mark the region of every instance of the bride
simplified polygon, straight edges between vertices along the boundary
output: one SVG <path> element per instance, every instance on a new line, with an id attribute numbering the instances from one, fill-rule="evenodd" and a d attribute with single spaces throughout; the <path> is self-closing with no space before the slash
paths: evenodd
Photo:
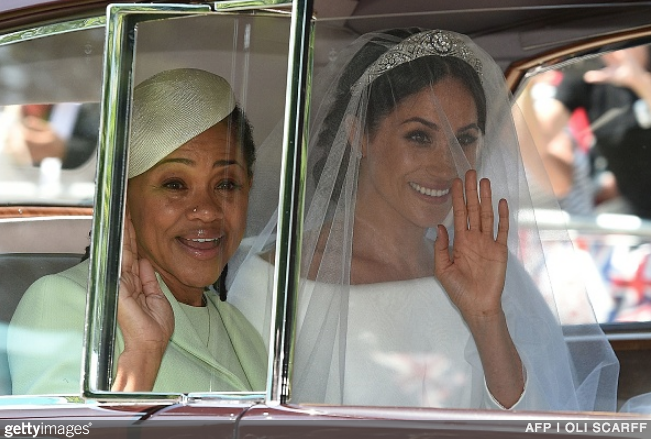
<path id="1" fill-rule="evenodd" d="M 366 34 L 340 53 L 317 81 L 312 101 L 320 104 L 310 125 L 313 134 L 308 149 L 308 185 L 291 396 L 291 402 L 361 405 L 554 410 L 615 410 L 618 361 L 595 320 L 576 326 L 563 325 L 554 295 L 570 293 L 558 290 L 543 297 L 529 273 L 539 273 L 544 260 L 545 240 L 535 224 L 535 212 L 502 71 L 490 57 L 466 36 L 441 30 L 399 29 Z M 274 216 L 250 251 L 231 286 L 229 299 L 262 331 L 268 331 L 273 230 L 276 220 Z M 555 238 L 568 244 L 567 235 L 557 233 Z"/>

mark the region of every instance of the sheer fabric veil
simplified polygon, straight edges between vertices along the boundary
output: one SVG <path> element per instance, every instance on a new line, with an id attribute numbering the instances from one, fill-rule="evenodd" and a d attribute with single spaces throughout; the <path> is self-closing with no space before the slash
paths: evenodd
<path id="1" fill-rule="evenodd" d="M 391 260 L 399 246 L 384 233 L 375 234 L 392 221 L 398 229 L 409 226 L 410 197 L 444 198 L 440 189 L 427 188 L 423 181 L 400 187 L 401 177 L 386 171 L 376 184 L 392 189 L 419 192 L 378 201 L 375 221 L 359 223 L 362 209 L 369 209 L 365 180 L 374 151 L 364 146 L 368 140 L 368 121 L 381 120 L 395 107 L 421 91 L 423 78 L 430 78 L 425 97 L 416 103 L 433 111 L 439 141 L 432 170 L 445 161 L 453 174 L 462 178 L 467 170 L 475 167 L 479 177 L 487 177 L 492 183 L 494 212 L 501 197 L 509 202 L 508 266 L 502 304 L 511 336 L 521 358 L 526 376 L 525 393 L 516 408 L 543 410 L 616 410 L 618 361 L 596 321 L 580 274 L 570 283 L 556 281 L 549 268 L 550 258 L 560 251 L 572 262 L 573 246 L 566 230 L 547 230 L 538 224 L 542 208 L 547 216 L 561 213 L 553 199 L 532 198 L 532 187 L 523 163 L 524 148 L 535 148 L 516 129 L 519 116 L 505 84 L 503 72 L 490 56 L 468 38 L 454 32 L 399 29 L 363 35 L 339 54 L 314 82 L 310 126 L 305 213 L 298 306 L 297 336 L 292 376 L 292 402 L 313 403 L 466 408 L 497 408 L 487 393 L 482 366 L 472 335 L 432 272 L 426 276 L 398 267 L 359 276 L 359 236 L 371 236 L 375 244 L 373 258 Z M 228 265 L 240 267 L 230 279 L 229 298 L 268 339 L 270 324 L 270 302 L 273 267 L 266 260 L 273 253 L 276 221 L 270 188 L 277 188 L 277 177 L 262 181 L 266 172 L 256 169 L 250 216 L 270 218 L 266 225 L 257 220 L 247 245 Z M 475 100 L 482 134 L 476 147 L 468 148 L 466 138 L 459 138 L 454 115 L 437 85 L 441 78 L 470 70 L 480 79 L 474 91 L 462 77 Z M 433 247 L 437 224 L 444 223 L 454 244 L 450 204 L 424 208 L 426 212 L 436 212 L 423 228 L 423 238 Z M 281 133 L 276 133 L 260 149 L 260 155 L 279 149 Z M 428 161 L 435 148 L 423 146 L 414 150 Z M 405 241 L 402 254 L 405 265 L 411 259 L 409 243 Z M 398 161 L 382 169 L 405 169 Z M 408 141 L 423 142 L 418 131 Z M 256 166 L 264 168 L 266 160 L 259 158 Z M 439 178 L 431 172 L 430 183 Z M 372 96 L 382 91 L 382 99 Z"/>

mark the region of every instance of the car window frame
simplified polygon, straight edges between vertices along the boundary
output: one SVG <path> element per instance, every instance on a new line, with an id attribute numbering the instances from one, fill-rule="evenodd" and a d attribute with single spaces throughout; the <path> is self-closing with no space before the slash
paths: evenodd
<path id="1" fill-rule="evenodd" d="M 80 32 L 105 29 L 106 19 L 105 15 L 90 14 L 81 18 L 75 18 L 52 23 L 36 23 L 28 27 L 0 34 L 0 48 L 25 43 L 29 43 L 44 39 Z M 42 198 L 45 203 L 40 207 L 47 206 L 47 210 L 53 214 L 64 212 L 68 209 L 75 208 L 79 213 L 87 214 L 92 211 L 92 199 L 69 195 L 62 198 L 58 196 L 50 198 Z M 92 183 L 84 179 L 90 171 L 94 174 L 96 150 L 95 148 L 82 163 L 74 167 L 60 169 L 60 179 L 67 191 L 73 182 Z M 16 210 L 19 215 L 33 204 L 38 204 L 41 198 L 16 196 L 7 198 L 2 200 L 3 204 L 0 208 L 5 216 L 11 216 Z M 98 101 L 85 101 L 79 95 L 69 101 L 74 104 L 93 103 Z M 32 175 L 38 177 L 39 164 L 32 167 L 17 164 L 16 169 L 30 168 L 37 172 Z M 3 100 L 3 106 L 16 106 L 28 104 L 32 102 L 21 103 L 7 102 Z M 43 103 L 66 103 L 62 100 L 56 100 L 48 101 L 45 97 Z M 33 62 L 37 59 L 29 59 Z"/>
<path id="2" fill-rule="evenodd" d="M 576 44 L 572 44 L 511 64 L 505 71 L 506 83 L 513 94 L 515 100 L 522 89 L 520 86 L 526 82 L 529 77 L 549 71 L 562 68 L 579 60 L 584 60 L 596 57 L 604 53 L 638 45 L 651 44 L 651 24 L 632 31 L 620 32 Z M 615 350 L 628 349 L 633 345 L 646 340 L 651 347 L 651 321 L 632 322 L 599 323 Z M 568 223 L 561 226 L 567 227 L 571 230 L 579 230 L 581 225 L 589 227 L 589 231 L 597 234 L 604 233 L 630 233 L 635 234 L 635 230 L 625 226 L 614 228 L 600 224 L 593 218 L 585 218 L 575 215 L 566 214 L 564 220 Z"/>
<path id="3" fill-rule="evenodd" d="M 43 246 L 39 238 L 64 227 L 61 236 L 69 238 L 76 235 L 78 230 L 90 224 L 92 220 L 92 206 L 65 205 L 65 203 L 42 206 L 9 203 L 0 208 L 1 219 L 7 242 L 3 249 L 3 254 L 9 255 L 16 254 L 28 256 L 33 253 L 66 254 L 81 254 L 87 242 L 81 239 L 74 238 L 63 247 L 52 245 Z M 81 17 L 69 18 L 54 22 L 36 22 L 22 28 L 0 34 L 0 47 L 7 47 L 63 35 L 101 29 L 105 28 L 105 16 L 94 12 L 91 12 Z M 60 404 L 79 404 L 81 400 L 80 396 L 28 395 L 3 394 L 0 398 L 0 403 L 3 407 L 41 404 L 45 405 Z M 15 239 L 28 232 L 34 238 L 34 242 L 15 243 Z"/>
<path id="4" fill-rule="evenodd" d="M 147 401 L 159 404 L 220 399 L 278 404 L 286 402 L 290 394 L 289 379 L 293 340 L 295 292 L 298 279 L 300 240 L 307 138 L 305 127 L 309 102 L 309 82 L 313 47 L 312 0 L 294 0 L 290 2 L 273 0 L 245 1 L 236 0 L 196 5 L 162 4 L 113 4 L 107 8 L 105 67 L 103 79 L 101 126 L 95 208 L 90 256 L 89 293 L 87 304 L 85 353 L 83 361 L 82 396 L 87 399 L 102 401 Z M 291 7 L 291 20 L 282 159 L 283 172 L 280 185 L 279 220 L 273 294 L 273 343 L 268 356 L 268 376 L 265 392 L 166 394 L 147 392 L 111 392 L 110 388 L 117 317 L 117 296 L 120 260 L 109 256 L 121 253 L 122 232 L 126 194 L 127 138 L 128 132 L 116 122 L 128 118 L 133 75 L 134 53 L 128 41 L 137 24 L 144 21 L 198 14 L 216 14 L 272 8 L 279 14 Z"/>
<path id="5" fill-rule="evenodd" d="M 278 268 L 275 278 L 281 277 L 283 273 L 288 277 L 284 288 L 276 290 L 279 296 L 274 303 L 274 309 L 276 320 L 274 324 L 274 333 L 279 335 L 281 342 L 275 341 L 274 348 L 279 355 L 268 355 L 271 363 L 269 378 L 271 382 L 267 387 L 267 394 L 264 400 L 269 404 L 276 403 L 285 404 L 290 393 L 289 384 L 289 379 L 292 351 L 293 347 L 292 338 L 294 312 L 292 308 L 292 293 L 296 289 L 290 287 L 295 280 L 289 268 Z M 301 200 L 297 206 L 296 201 L 302 198 L 300 193 L 301 189 L 300 183 L 304 176 L 300 171 L 303 157 L 285 157 L 286 162 L 293 166 L 294 172 L 287 172 L 284 176 L 287 180 L 283 189 L 283 195 L 287 197 L 284 202 L 286 206 L 293 206 L 288 209 L 296 214 L 302 209 Z M 530 68 L 543 68 L 553 62 L 563 62 L 562 50 L 560 58 L 557 49 L 554 53 L 549 55 L 549 59 L 539 57 L 521 65 L 529 65 L 524 71 L 516 71 L 520 66 L 512 65 L 507 72 L 507 83 L 515 85 L 510 88 L 514 91 L 517 84 Z M 284 264 L 294 265 L 298 259 L 297 254 L 291 252 L 292 246 L 287 246 L 284 250 L 285 256 L 283 261 L 278 261 L 281 257 L 277 256 L 275 267 L 279 267 Z M 293 222 L 289 213 L 287 219 L 289 225 L 286 229 L 298 232 L 293 236 L 300 236 L 301 228 L 301 221 Z M 114 401 L 118 401 L 123 398 L 111 394 L 107 395 L 101 394 L 83 395 L 89 398 L 106 399 Z M 129 396 L 129 400 L 138 399 L 158 399 L 157 395 L 146 394 Z M 2 44 L 4 36 L 8 42 L 14 37 L 18 42 L 22 37 L 16 37 L 24 31 L 0 36 L 0 44 Z M 651 324 L 642 332 L 638 333 L 637 337 L 647 339 L 651 333 Z M 596 42 L 594 46 L 580 46 L 588 53 L 595 50 L 602 42 Z M 87 20 L 94 20 L 105 21 L 106 17 L 95 17 L 90 19 L 72 20 L 76 22 L 83 22 Z M 51 25 L 54 32 L 63 32 L 63 30 L 58 30 L 61 23 Z M 633 331 L 624 332 L 623 337 L 634 337 Z M 297 148 L 303 150 L 304 137 L 297 142 L 301 145 Z M 69 398 L 67 402 L 80 402 L 80 398 Z M 607 333 L 613 341 L 614 332 L 607 329 Z M 225 5 L 215 3 L 214 7 L 221 10 Z M 188 402 L 183 396 L 178 396 L 178 401 Z M 30 38 L 40 38 L 47 35 L 30 36 L 24 35 Z M 274 281 L 276 285 L 283 281 Z M 293 77 L 298 72 L 291 72 Z M 306 102 L 305 109 L 310 106 Z M 163 403 L 171 403 L 171 401 L 163 401 Z M 574 49 L 568 48 L 568 53 Z M 291 192 L 298 188 L 298 192 Z M 651 27 L 648 31 L 651 36 Z M 514 71 L 516 76 L 511 76 Z M 287 151 L 291 155 L 293 151 Z M 286 210 L 280 210 L 284 214 Z M 296 251 L 300 253 L 300 247 Z M 223 394 L 221 398 L 227 398 Z M 542 64 L 538 62 L 543 59 Z M 26 33 L 31 31 L 26 29 Z M 62 397 L 59 401 L 64 401 Z"/>

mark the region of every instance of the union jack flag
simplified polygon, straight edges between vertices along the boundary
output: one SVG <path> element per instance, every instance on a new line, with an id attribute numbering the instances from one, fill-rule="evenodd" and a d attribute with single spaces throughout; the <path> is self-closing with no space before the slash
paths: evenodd
<path id="1" fill-rule="evenodd" d="M 647 242 L 634 241 L 629 237 L 608 235 L 599 237 L 584 237 L 576 242 L 586 249 L 592 257 L 601 275 L 603 281 L 612 299 L 612 309 L 607 318 L 607 322 L 640 321 L 651 321 L 651 243 Z"/>

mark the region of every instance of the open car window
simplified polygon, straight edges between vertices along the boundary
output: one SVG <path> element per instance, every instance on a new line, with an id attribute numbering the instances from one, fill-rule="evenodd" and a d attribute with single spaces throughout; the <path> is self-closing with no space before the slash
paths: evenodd
<path id="1" fill-rule="evenodd" d="M 0 36 L 1 79 L 0 99 L 0 266 L 2 315 L 0 325 L 2 332 L 0 346 L 0 393 L 7 395 L 26 393 L 12 384 L 8 359 L 9 339 L 20 340 L 20 331 L 8 337 L 8 327 L 27 288 L 40 277 L 65 270 L 80 262 L 88 245 L 95 188 L 96 159 L 100 117 L 99 107 L 104 39 L 103 16 L 37 27 Z M 46 338 L 35 350 L 53 355 L 64 346 L 50 345 Z M 31 356 L 18 341 L 12 353 L 27 359 Z M 81 355 L 80 347 L 72 344 L 69 348 Z"/>
<path id="2" fill-rule="evenodd" d="M 614 348 L 620 362 L 618 407 L 630 399 L 651 390 L 649 379 L 635 372 L 648 358 L 649 322 L 651 317 L 648 312 L 649 234 L 651 223 L 645 206 L 648 198 L 642 194 L 647 186 L 645 168 L 649 165 L 646 143 L 649 133 L 646 117 L 647 106 L 643 91 L 635 83 L 648 72 L 648 39 L 643 37 L 637 41 L 623 39 L 616 43 L 592 48 L 539 68 L 531 69 L 515 92 L 516 111 L 527 121 L 529 133 L 533 133 L 547 176 L 541 190 L 554 194 L 565 214 L 543 220 L 551 231 L 562 224 L 568 228 L 576 250 L 581 256 L 581 264 L 564 265 L 561 260 L 555 270 L 559 279 L 564 279 L 568 297 L 572 297 L 572 272 L 579 272 L 590 297 L 592 309 Z M 586 311 L 586 306 L 574 301 L 573 309 L 576 314 Z M 633 76 L 626 75 L 631 71 L 639 72 Z"/>
<path id="3" fill-rule="evenodd" d="M 562 65 L 528 77 L 516 93 L 518 102 L 536 142 L 549 178 L 541 186 L 541 191 L 553 192 L 565 214 L 562 221 L 567 223 L 577 248 L 584 256 L 585 264 L 582 268 L 596 317 L 606 328 L 615 329 L 637 321 L 642 326 L 651 319 L 647 297 L 650 218 L 646 205 L 645 179 L 649 158 L 645 155 L 648 132 L 647 105 L 643 97 L 634 89 L 630 79 L 628 86 L 613 75 L 625 75 L 624 69 L 647 69 L 649 45 L 643 44 L 627 48 L 607 50 L 600 54 L 565 60 Z M 559 277 L 571 269 L 559 267 Z M 554 227 L 554 220 L 550 218 L 549 227 Z"/>

